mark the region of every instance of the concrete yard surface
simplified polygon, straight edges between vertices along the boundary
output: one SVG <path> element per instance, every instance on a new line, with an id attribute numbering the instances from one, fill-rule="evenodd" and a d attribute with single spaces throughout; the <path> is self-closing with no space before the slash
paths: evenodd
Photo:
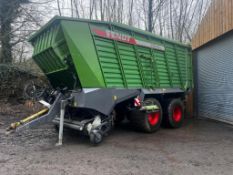
<path id="1" fill-rule="evenodd" d="M 0 127 L 0 175 L 83 175 L 157 175 L 171 175 L 175 174 L 180 175 L 221 175 L 233 175 L 233 126 L 209 120 L 200 120 L 190 119 L 186 120 L 183 127 L 175 130 L 162 128 L 157 132 L 152 134 L 147 134 L 134 131 L 128 123 L 124 123 L 112 131 L 99 146 L 91 146 L 88 138 L 67 130 L 64 134 L 64 145 L 60 147 L 56 147 L 57 135 L 53 125 L 45 125 L 19 134 L 7 135 L 4 134 L 6 126 L 10 123 L 3 121 L 8 121 L 6 116 L 0 116 L 1 122 L 4 122 Z"/>

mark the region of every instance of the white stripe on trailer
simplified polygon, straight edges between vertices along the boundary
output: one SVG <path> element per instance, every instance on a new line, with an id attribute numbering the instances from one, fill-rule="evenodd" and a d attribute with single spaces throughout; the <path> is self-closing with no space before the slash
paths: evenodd
<path id="1" fill-rule="evenodd" d="M 148 42 L 142 41 L 136 39 L 136 45 L 147 47 L 152 48 L 158 50 L 164 51 L 165 50 L 164 46 L 156 45 Z"/>

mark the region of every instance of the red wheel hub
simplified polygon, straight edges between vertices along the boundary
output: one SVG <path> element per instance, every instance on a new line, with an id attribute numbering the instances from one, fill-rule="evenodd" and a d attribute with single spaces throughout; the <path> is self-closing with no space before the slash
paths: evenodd
<path id="1" fill-rule="evenodd" d="M 148 118 L 149 124 L 154 126 L 155 125 L 159 122 L 160 116 L 160 112 L 153 112 L 155 113 L 150 113 L 148 114 Z"/>
<path id="2" fill-rule="evenodd" d="M 179 106 L 175 106 L 174 108 L 172 117 L 175 122 L 179 122 L 181 120 L 182 116 L 182 108 Z"/>

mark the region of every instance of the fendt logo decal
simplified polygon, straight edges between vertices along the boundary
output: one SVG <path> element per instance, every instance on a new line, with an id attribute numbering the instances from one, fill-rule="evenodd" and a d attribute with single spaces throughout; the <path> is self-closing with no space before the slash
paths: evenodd
<path id="1" fill-rule="evenodd" d="M 99 36 L 104 37 L 106 38 L 115 40 L 128 43 L 132 44 L 136 44 L 136 40 L 133 38 L 127 35 L 122 34 L 114 32 L 109 30 L 105 30 L 105 31 L 97 29 L 93 29 L 94 33 L 98 35 Z"/>
<path id="2" fill-rule="evenodd" d="M 119 33 L 109 30 L 92 29 L 93 32 L 97 35 L 101 37 L 102 37 L 118 41 L 128 43 L 133 45 L 137 45 L 151 48 L 164 51 L 166 49 L 163 46 L 157 45 L 147 42 L 138 40 L 130 36 L 123 34 Z"/>

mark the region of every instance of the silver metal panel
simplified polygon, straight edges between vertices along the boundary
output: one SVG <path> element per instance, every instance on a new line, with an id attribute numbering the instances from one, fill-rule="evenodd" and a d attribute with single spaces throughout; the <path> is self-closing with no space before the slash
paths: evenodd
<path id="1" fill-rule="evenodd" d="M 227 34 L 219 39 L 212 42 L 206 46 L 199 49 L 195 52 L 195 56 L 197 60 L 196 65 L 196 76 L 197 74 L 196 80 L 197 86 L 196 84 L 197 104 L 197 115 L 200 117 L 205 117 L 226 122 L 233 124 L 233 33 Z"/>

